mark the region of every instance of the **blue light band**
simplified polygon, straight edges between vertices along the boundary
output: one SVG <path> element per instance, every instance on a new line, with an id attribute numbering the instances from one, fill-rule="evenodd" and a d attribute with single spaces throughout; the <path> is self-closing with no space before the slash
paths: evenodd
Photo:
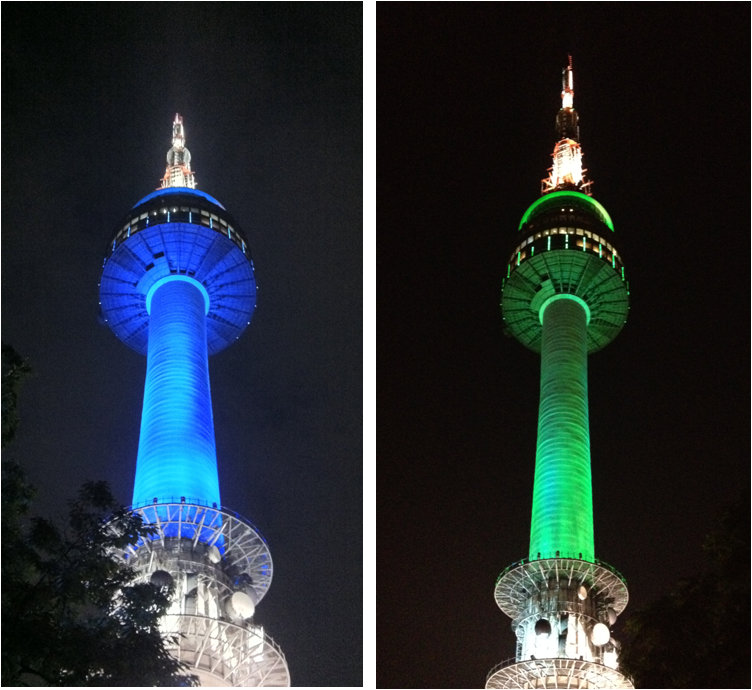
<path id="1" fill-rule="evenodd" d="M 133 501 L 134 505 L 168 500 L 177 496 L 200 500 L 209 505 L 221 505 L 220 499 L 208 367 L 206 332 L 206 292 L 198 289 L 194 280 L 170 276 L 151 290 L 146 380 Z"/>
<path id="2" fill-rule="evenodd" d="M 170 187 L 157 190 L 149 194 L 136 203 L 132 208 L 136 208 L 147 201 L 157 197 L 178 194 L 189 194 L 202 197 L 215 204 L 224 210 L 226 210 L 224 206 L 213 197 L 205 192 L 197 189 L 184 187 Z"/>

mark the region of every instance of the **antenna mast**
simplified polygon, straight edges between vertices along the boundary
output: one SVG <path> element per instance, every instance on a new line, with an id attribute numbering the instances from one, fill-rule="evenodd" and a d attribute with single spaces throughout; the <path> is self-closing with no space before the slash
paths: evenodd
<path id="1" fill-rule="evenodd" d="M 549 170 L 549 177 L 542 181 L 541 194 L 564 189 L 580 191 L 589 195 L 589 188 L 592 182 L 585 180 L 585 170 L 582 166 L 582 151 L 579 141 L 579 117 L 573 106 L 574 93 L 572 59 L 570 54 L 567 67 L 562 70 L 562 107 L 556 116 L 556 127 L 558 138 L 553 154 L 553 166 Z"/>

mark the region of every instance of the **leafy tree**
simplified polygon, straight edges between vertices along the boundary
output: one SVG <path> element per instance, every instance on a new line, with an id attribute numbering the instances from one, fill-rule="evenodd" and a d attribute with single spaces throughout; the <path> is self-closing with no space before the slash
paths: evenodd
<path id="1" fill-rule="evenodd" d="M 172 588 L 135 583 L 135 571 L 113 556 L 153 530 L 116 503 L 105 482 L 85 482 L 76 499 L 69 502 L 68 523 L 62 528 L 46 518 L 29 517 L 35 492 L 18 463 L 2 461 L 1 566 L 3 644 L 2 649 L 2 684 L 6 686 L 195 686 L 196 677 L 184 675 L 183 666 L 169 652 L 157 624 L 169 605 Z M 2 414 L 3 444 L 12 438 L 18 423 L 16 412 L 17 390 L 30 369 L 27 363 L 3 345 Z"/>
<path id="2" fill-rule="evenodd" d="M 744 495 L 722 512 L 714 529 L 704 543 L 702 571 L 695 577 L 681 581 L 673 592 L 644 607 L 631 616 L 625 627 L 626 639 L 620 661 L 621 669 L 633 678 L 637 688 L 750 688 L 750 653 L 748 615 L 750 605 L 749 526 L 750 504 L 749 495 Z"/>
<path id="3" fill-rule="evenodd" d="M 10 346 L 3 343 L 2 348 L 2 448 L 6 447 L 14 438 L 19 424 L 17 409 L 18 396 L 22 383 L 31 373 L 31 368 L 27 360 L 23 358 Z"/>

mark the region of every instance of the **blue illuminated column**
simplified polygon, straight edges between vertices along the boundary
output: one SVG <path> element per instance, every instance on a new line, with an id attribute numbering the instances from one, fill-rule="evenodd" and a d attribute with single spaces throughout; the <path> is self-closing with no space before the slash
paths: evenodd
<path id="1" fill-rule="evenodd" d="M 138 506 L 151 501 L 166 502 L 181 497 L 190 502 L 221 505 L 220 500 L 208 366 L 206 323 L 209 299 L 203 286 L 191 278 L 175 276 L 164 278 L 153 287 L 147 296 L 147 309 L 149 313 L 147 370 L 133 503 Z"/>
<path id="2" fill-rule="evenodd" d="M 290 674 L 284 654 L 254 617 L 257 606 L 268 593 L 274 570 L 267 541 L 249 521 L 221 505 L 208 366 L 208 357 L 236 343 L 250 323 L 256 303 L 254 268 L 246 238 L 237 223 L 217 199 L 196 188 L 181 117 L 177 114 L 172 126 L 173 138 L 161 187 L 140 200 L 121 221 L 107 245 L 100 286 L 100 317 L 127 346 L 148 357 L 132 509 L 151 530 L 119 554 L 137 575 L 136 581 L 172 586 L 170 606 L 159 622 L 169 649 L 205 687 L 290 687 Z"/>

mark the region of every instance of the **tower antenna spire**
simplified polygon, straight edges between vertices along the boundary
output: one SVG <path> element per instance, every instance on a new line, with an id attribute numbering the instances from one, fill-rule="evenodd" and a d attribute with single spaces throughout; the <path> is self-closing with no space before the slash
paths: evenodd
<path id="1" fill-rule="evenodd" d="M 568 64 L 562 71 L 562 106 L 556 118 L 557 141 L 552 155 L 553 159 L 553 164 L 549 171 L 549 176 L 542 181 L 541 193 L 546 194 L 550 192 L 565 189 L 576 190 L 590 195 L 589 188 L 592 182 L 585 179 L 585 170 L 582 165 L 582 150 L 579 141 L 580 137 L 579 128 L 579 117 L 573 106 L 574 89 L 573 82 L 572 55 L 568 55 Z"/>
<path id="2" fill-rule="evenodd" d="M 172 146 L 167 153 L 167 166 L 165 174 L 161 181 L 160 188 L 175 187 L 180 187 L 193 189 L 196 187 L 194 175 L 190 167 L 191 155 L 185 144 L 185 135 L 182 117 L 176 112 L 172 127 Z"/>
<path id="3" fill-rule="evenodd" d="M 562 70 L 562 109 L 573 109 L 573 97 L 574 93 L 573 88 L 573 79 L 572 58 L 570 54 L 568 57 L 568 66 Z"/>

